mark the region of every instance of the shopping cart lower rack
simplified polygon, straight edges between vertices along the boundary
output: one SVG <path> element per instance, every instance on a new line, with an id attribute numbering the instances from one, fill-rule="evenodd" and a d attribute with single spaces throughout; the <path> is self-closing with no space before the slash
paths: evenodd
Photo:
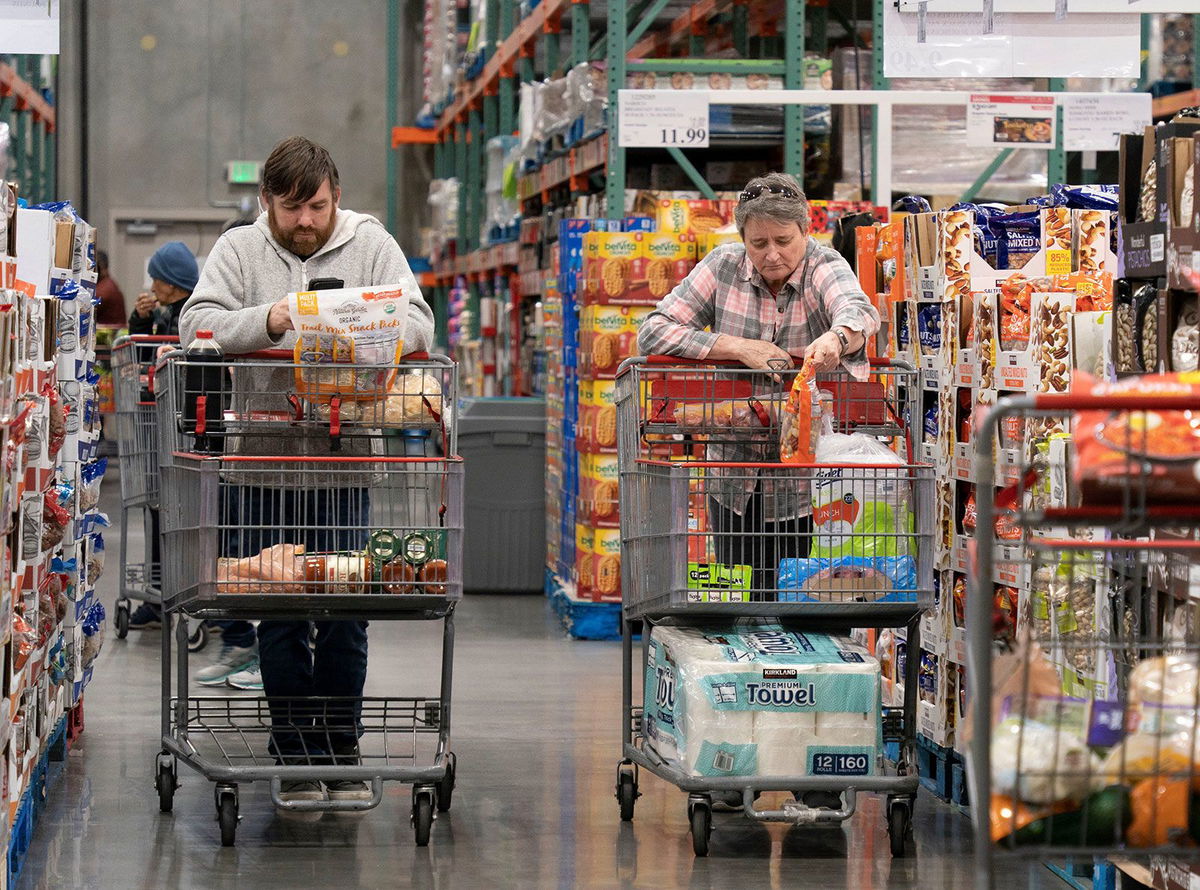
<path id="1" fill-rule="evenodd" d="M 883 696 L 880 663 L 847 635 L 854 628 L 907 628 L 909 652 L 919 648 L 919 617 L 933 602 L 933 469 L 912 460 L 910 429 L 916 414 L 917 374 L 909 367 L 877 364 L 866 382 L 831 373 L 804 391 L 831 433 L 806 464 L 779 461 L 795 370 L 767 374 L 738 367 L 656 357 L 627 361 L 618 377 L 617 406 L 623 617 L 623 754 L 615 790 L 622 820 L 632 820 L 642 768 L 688 791 L 687 807 L 694 852 L 707 855 L 714 805 L 725 804 L 756 820 L 806 824 L 843 822 L 855 813 L 857 792 L 884 793 L 893 855 L 904 853 L 919 781 L 915 748 L 919 659 L 913 657 L 890 678 L 904 692 Z M 790 792 L 796 797 L 772 808 L 755 802 L 763 792 Z M 893 769 L 883 761 L 884 742 L 897 742 L 900 754 Z M 641 706 L 634 703 L 635 666 L 645 679 Z M 634 622 L 642 622 L 640 657 L 634 655 Z M 800 744 L 801 725 L 811 725 L 810 744 Z"/>
<path id="2" fill-rule="evenodd" d="M 345 406 L 304 390 L 291 354 L 268 353 L 199 363 L 170 355 L 157 372 L 164 547 L 163 590 L 162 752 L 157 761 L 156 786 L 162 811 L 171 812 L 180 762 L 213 782 L 222 844 L 235 843 L 241 783 L 267 782 L 276 807 L 299 811 L 355 811 L 378 806 L 386 780 L 413 784 L 411 818 L 417 845 L 428 844 L 435 814 L 448 811 L 456 779 L 456 759 L 450 744 L 454 611 L 462 593 L 463 465 L 454 448 L 453 415 L 457 368 L 445 357 L 409 357 L 397 366 L 342 365 L 322 380 L 379 381 L 379 391 L 356 391 Z M 184 613 L 207 619 L 261 619 L 259 633 L 288 621 L 316 628 L 314 674 L 320 674 L 323 634 L 347 633 L 353 622 L 373 620 L 436 620 L 443 624 L 439 689 L 430 696 L 197 696 L 190 691 Z M 295 782 L 368 783 L 371 795 L 331 794 L 328 800 L 285 799 L 284 784 Z M 418 430 L 437 442 L 439 456 L 405 456 L 402 433 Z"/>

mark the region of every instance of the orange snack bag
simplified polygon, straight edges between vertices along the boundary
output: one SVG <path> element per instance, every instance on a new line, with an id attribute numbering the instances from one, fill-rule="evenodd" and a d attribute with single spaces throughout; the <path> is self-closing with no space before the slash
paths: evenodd
<path id="1" fill-rule="evenodd" d="M 783 463 L 804 464 L 815 461 L 816 441 L 819 430 L 814 411 L 814 404 L 818 399 L 815 375 L 807 363 L 795 377 L 785 405 L 781 425 L 780 458 Z"/>

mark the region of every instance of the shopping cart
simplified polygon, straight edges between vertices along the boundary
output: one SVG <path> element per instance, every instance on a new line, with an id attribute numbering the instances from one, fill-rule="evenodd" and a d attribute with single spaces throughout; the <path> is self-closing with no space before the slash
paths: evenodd
<path id="1" fill-rule="evenodd" d="M 132 599 L 161 606 L 161 580 L 153 556 L 157 535 L 159 500 L 159 477 L 157 419 L 153 394 L 156 354 L 161 346 L 178 346 L 178 337 L 171 336 L 133 335 L 118 338 L 112 345 L 111 362 L 115 408 L 115 420 L 122 498 L 120 521 L 120 589 L 114 611 L 114 629 L 119 640 L 128 635 Z M 139 514 L 144 531 L 144 547 L 141 561 L 133 561 L 129 552 L 129 530 L 131 516 Z M 191 651 L 200 651 L 207 644 L 207 633 L 203 622 L 194 622 L 187 645 Z"/>
<path id="2" fill-rule="evenodd" d="M 1111 868 L 1110 858 L 1132 861 L 1157 873 L 1154 886 L 1186 886 L 1197 879 L 1178 863 L 1200 855 L 1200 770 L 1200 681 L 1200 508 L 1194 489 L 1191 419 L 1200 409 L 1200 395 L 1183 386 L 1121 393 L 1119 384 L 1086 391 L 1005 398 L 990 410 L 978 428 L 976 563 L 970 576 L 967 611 L 969 705 L 968 772 L 979 888 L 992 888 L 997 859 L 1011 858 Z"/>
<path id="3" fill-rule="evenodd" d="M 634 665 L 648 665 L 653 626 L 723 627 L 738 619 L 774 620 L 788 630 L 849 632 L 853 628 L 907 627 L 909 652 L 919 647 L 919 619 L 933 599 L 932 520 L 933 470 L 912 460 L 912 424 L 917 415 L 918 375 L 910 366 L 877 364 L 866 382 L 839 372 L 820 377 L 821 402 L 836 432 L 864 434 L 887 455 L 844 466 L 780 463 L 780 443 L 786 401 L 796 370 L 781 367 L 774 375 L 725 364 L 652 357 L 624 362 L 618 376 L 617 407 L 623 614 L 623 758 L 618 767 L 616 792 L 623 821 L 632 819 L 642 767 L 688 792 L 688 812 L 695 855 L 707 855 L 714 802 L 737 801 L 751 819 L 794 823 L 838 823 L 853 816 L 857 791 L 884 792 L 893 854 L 903 854 L 918 784 L 915 749 L 917 658 L 908 658 L 902 702 L 881 709 L 881 739 L 900 745 L 895 768 L 885 766 L 880 748 L 849 763 L 801 774 L 697 776 L 661 753 L 648 737 L 647 702 L 634 702 Z M 814 531 L 792 523 L 731 523 L 719 508 L 754 490 L 775 501 L 774 518 L 808 515 L 814 486 L 827 484 L 838 493 L 887 489 L 911 516 L 889 527 L 880 522 L 869 536 Z M 775 809 L 756 809 L 759 793 L 789 791 L 798 797 Z M 643 622 L 641 661 L 633 659 L 634 623 Z M 804 792 L 826 792 L 824 805 L 805 805 Z M 839 806 L 830 805 L 829 791 L 838 795 Z"/>
<path id="4" fill-rule="evenodd" d="M 428 844 L 434 813 L 449 810 L 457 763 L 450 749 L 453 612 L 462 595 L 463 463 L 458 456 L 454 416 L 458 369 L 444 356 L 411 355 L 395 366 L 295 365 L 291 353 L 272 352 L 202 361 L 174 353 L 159 368 L 155 383 L 161 434 L 163 535 L 173 557 L 164 564 L 164 608 L 167 616 L 315 621 L 358 619 L 442 621 L 441 689 L 434 696 L 357 698 L 209 697 L 190 694 L 182 625 L 176 624 L 177 665 L 166 642 L 162 670 L 162 750 L 156 765 L 161 810 L 171 811 L 179 761 L 216 783 L 216 803 L 223 845 L 235 843 L 240 782 L 268 781 L 275 806 L 294 811 L 365 810 L 380 804 L 385 780 L 413 784 L 411 818 L 418 846 Z M 371 800 L 285 801 L 280 796 L 283 781 L 364 781 L 371 785 Z M 441 456 L 403 456 L 403 433 L 425 433 L 440 446 Z M 279 764 L 267 749 L 284 736 L 299 740 L 303 752 Z"/>

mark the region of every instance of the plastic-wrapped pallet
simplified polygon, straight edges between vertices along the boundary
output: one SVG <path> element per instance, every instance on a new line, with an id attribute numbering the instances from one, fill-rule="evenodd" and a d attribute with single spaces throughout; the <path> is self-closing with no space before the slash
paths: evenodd
<path id="1" fill-rule="evenodd" d="M 678 763 L 686 774 L 697 776 L 752 776 L 773 777 L 829 775 L 861 776 L 877 774 L 882 745 L 880 715 L 880 664 L 868 651 L 844 636 L 786 631 L 778 625 L 758 625 L 721 630 L 656 626 L 651 633 L 646 667 L 643 728 L 647 742 L 664 760 Z"/>

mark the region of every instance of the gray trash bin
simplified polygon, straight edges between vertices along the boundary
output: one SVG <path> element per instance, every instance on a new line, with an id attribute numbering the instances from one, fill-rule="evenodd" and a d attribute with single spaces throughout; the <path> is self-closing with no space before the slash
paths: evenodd
<path id="1" fill-rule="evenodd" d="M 542 591 L 546 550 L 544 511 L 545 487 L 545 400 L 532 398 L 464 398 L 460 403 L 458 445 L 465 462 L 464 589 L 472 592 Z"/>

